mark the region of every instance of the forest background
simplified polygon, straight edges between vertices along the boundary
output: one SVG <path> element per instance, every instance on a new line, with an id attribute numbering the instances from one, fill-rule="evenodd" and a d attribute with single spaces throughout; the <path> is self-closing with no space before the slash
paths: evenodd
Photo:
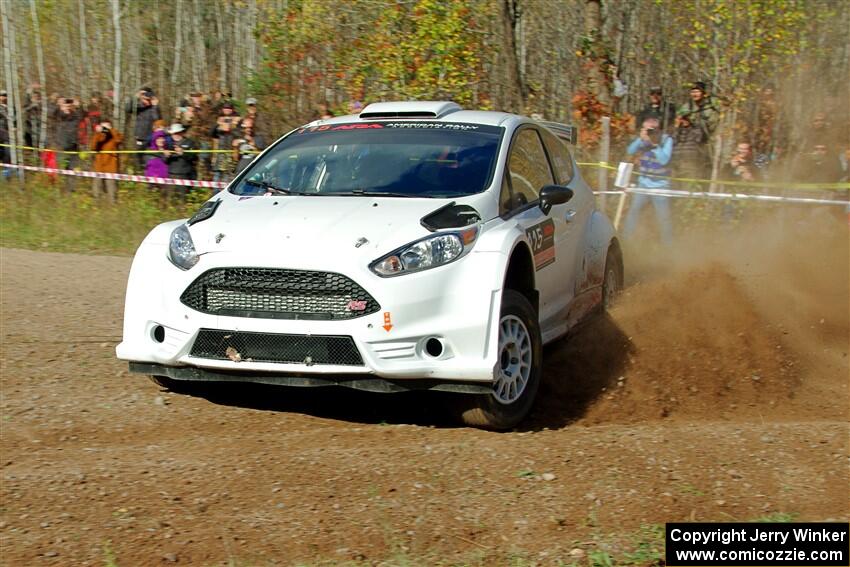
<path id="1" fill-rule="evenodd" d="M 467 0 L 460 2 L 438 0 L 127 0 L 2 0 L 3 84 L 10 94 L 10 107 L 21 108 L 25 90 L 35 83 L 46 97 L 53 93 L 86 100 L 94 93 L 107 94 L 115 104 L 113 121 L 125 132 L 124 102 L 143 86 L 153 87 L 167 116 L 190 91 L 231 91 L 235 100 L 257 97 L 272 138 L 311 118 L 321 101 L 342 114 L 350 102 L 398 99 L 451 99 L 466 107 L 536 113 L 551 120 L 578 124 L 581 128 L 580 150 L 592 151 L 600 137 L 600 117 L 610 116 L 614 146 L 632 134 L 632 115 L 645 105 L 649 86 L 663 86 L 666 97 L 679 104 L 686 100 L 689 85 L 696 80 L 706 81 L 723 116 L 719 132 L 725 149 L 743 138 L 765 153 L 778 143 L 787 148 L 802 137 L 814 111 L 827 112 L 833 125 L 846 129 L 850 121 L 850 1 L 830 0 Z"/>

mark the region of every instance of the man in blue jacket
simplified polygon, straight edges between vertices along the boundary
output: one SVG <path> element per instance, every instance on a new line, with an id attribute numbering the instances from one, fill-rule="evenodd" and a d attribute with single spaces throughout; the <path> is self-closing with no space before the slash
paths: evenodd
<path id="1" fill-rule="evenodd" d="M 655 118 L 648 118 L 643 121 L 638 137 L 628 146 L 627 153 L 636 158 L 639 173 L 638 178 L 638 187 L 645 189 L 670 189 L 671 170 L 669 166 L 673 151 L 673 139 L 661 130 L 659 120 Z M 663 243 L 670 245 L 673 241 L 669 198 L 661 195 L 651 195 L 633 192 L 631 205 L 626 220 L 623 233 L 626 238 L 634 232 L 641 210 L 649 201 L 654 207 Z"/>

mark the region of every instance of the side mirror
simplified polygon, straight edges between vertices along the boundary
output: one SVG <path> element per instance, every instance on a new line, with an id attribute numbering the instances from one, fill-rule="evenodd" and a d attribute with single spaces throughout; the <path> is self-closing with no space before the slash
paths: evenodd
<path id="1" fill-rule="evenodd" d="M 547 185 L 541 188 L 539 195 L 539 205 L 543 213 L 548 215 L 552 206 L 567 203 L 573 197 L 574 193 L 572 189 L 557 185 Z"/>

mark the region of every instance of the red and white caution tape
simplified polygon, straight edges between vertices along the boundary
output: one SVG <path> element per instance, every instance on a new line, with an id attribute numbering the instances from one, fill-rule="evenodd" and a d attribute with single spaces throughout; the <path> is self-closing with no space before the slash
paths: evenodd
<path id="1" fill-rule="evenodd" d="M 680 198 L 693 198 L 745 200 L 809 204 L 836 205 L 850 207 L 850 201 L 844 200 L 821 199 L 797 197 L 788 197 L 773 195 L 756 195 L 740 193 L 720 193 L 700 192 L 666 189 L 653 189 L 632 187 L 623 191 L 599 191 L 594 194 L 603 195 L 642 194 Z M 227 186 L 227 182 L 221 182 L 154 177 L 138 175 L 81 171 L 9 164 L 3 163 L 0 167 L 12 168 L 56 174 L 92 178 L 111 179 L 156 184 L 188 186 L 221 189 Z"/>
<path id="2" fill-rule="evenodd" d="M 211 188 L 220 189 L 226 187 L 227 183 L 221 182 L 168 178 L 154 177 L 139 175 L 69 170 L 22 165 L 9 164 L 3 163 L 0 167 L 21 169 L 29 171 L 33 171 L 90 178 L 111 179 L 165 185 L 174 185 Z"/>
<path id="3" fill-rule="evenodd" d="M 620 191 L 604 191 L 594 192 L 598 195 L 608 195 L 641 194 L 679 198 L 699 198 L 729 200 L 743 200 L 794 203 L 850 206 L 850 201 L 844 200 L 821 199 L 797 197 L 787 197 L 775 195 L 758 195 L 739 193 L 727 193 L 695 192 L 680 190 L 639 188 L 635 187 Z M 793 186 L 788 188 L 794 190 Z"/>

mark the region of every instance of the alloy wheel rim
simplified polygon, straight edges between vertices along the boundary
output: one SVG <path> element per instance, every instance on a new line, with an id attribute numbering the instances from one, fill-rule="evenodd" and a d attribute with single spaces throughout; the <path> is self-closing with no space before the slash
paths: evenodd
<path id="1" fill-rule="evenodd" d="M 512 314 L 501 317 L 499 333 L 499 363 L 497 375 L 493 387 L 493 394 L 496 400 L 503 404 L 511 404 L 520 398 L 528 383 L 531 372 L 533 354 L 531 336 L 525 324 L 517 317 Z"/>

